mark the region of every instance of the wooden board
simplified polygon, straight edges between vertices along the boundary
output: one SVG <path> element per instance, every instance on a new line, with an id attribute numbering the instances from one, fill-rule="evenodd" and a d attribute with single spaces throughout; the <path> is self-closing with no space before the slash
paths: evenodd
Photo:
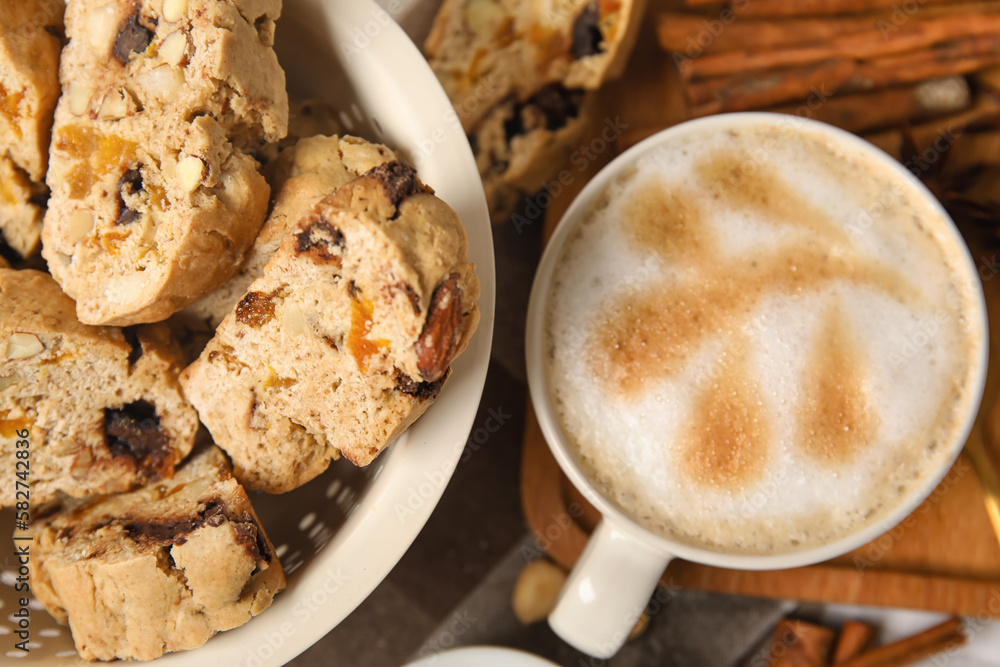
<path id="1" fill-rule="evenodd" d="M 827 563 L 791 570 L 767 572 L 745 572 L 703 566 L 679 560 L 672 563 L 661 581 L 662 585 L 745 595 L 911 608 L 962 614 L 1000 617 L 1000 545 L 985 510 L 983 489 L 964 454 L 936 492 L 897 528 L 862 548 Z M 620 151 L 661 128 L 685 120 L 686 114 L 674 66 L 655 44 L 654 21 L 647 21 L 625 75 L 602 90 L 597 117 L 585 145 L 595 149 L 602 143 L 594 141 L 608 125 L 624 126 L 613 146 L 604 151 L 591 150 L 592 159 L 569 186 L 552 200 L 545 216 L 548 234 L 585 182 Z M 599 516 L 562 474 L 543 439 L 529 405 L 522 464 L 522 499 L 527 520 L 544 548 L 554 560 L 569 569 L 579 556 Z M 1000 339 L 1000 278 L 985 281 L 990 303 L 991 328 Z M 1000 437 L 988 441 L 995 464 L 1000 464 Z M 994 343 L 994 358 L 1000 360 Z"/>
<path id="2" fill-rule="evenodd" d="M 898 528 L 851 553 L 826 563 L 788 570 L 753 572 L 716 568 L 678 560 L 670 564 L 661 581 L 662 586 L 765 597 L 930 610 L 964 615 L 1000 617 L 1000 548 L 983 507 L 980 485 L 963 455 L 941 489 Z M 568 569 L 576 562 L 599 516 L 563 475 L 544 441 L 532 413 L 527 423 L 522 465 L 522 499 L 528 523 L 551 558 Z"/>

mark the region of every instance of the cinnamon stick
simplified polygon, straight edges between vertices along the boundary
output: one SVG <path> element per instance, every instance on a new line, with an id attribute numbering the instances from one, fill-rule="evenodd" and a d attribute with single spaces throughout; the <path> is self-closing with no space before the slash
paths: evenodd
<path id="1" fill-rule="evenodd" d="M 827 628 L 802 621 L 783 618 L 776 627 L 768 654 L 768 667 L 822 667 L 826 665 L 833 638 L 833 631 Z"/>
<path id="2" fill-rule="evenodd" d="M 996 63 L 1000 54 L 1000 35 L 976 35 L 936 44 L 930 48 L 877 59 L 863 63 L 858 68 L 857 80 L 849 83 L 855 88 L 861 89 L 874 88 L 918 81 L 934 77 L 968 73 Z"/>
<path id="3" fill-rule="evenodd" d="M 758 71 L 694 81 L 685 88 L 694 115 L 759 108 L 807 98 L 812 92 L 819 91 L 826 98 L 838 94 L 905 85 L 932 78 L 968 73 L 988 66 L 1000 64 L 1000 35 L 977 35 L 954 41 L 937 44 L 932 48 L 861 62 L 845 58 L 834 58 L 803 66 Z"/>
<path id="4" fill-rule="evenodd" d="M 978 84 L 996 93 L 1000 94 L 1000 67 L 992 67 L 976 73 L 975 79 Z"/>
<path id="5" fill-rule="evenodd" d="M 967 641 L 960 618 L 953 618 L 916 635 L 891 644 L 874 649 L 840 664 L 840 667 L 901 667 L 912 664 L 935 654 L 958 647 Z"/>
<path id="6" fill-rule="evenodd" d="M 891 88 L 864 93 L 834 96 L 820 104 L 790 104 L 767 109 L 774 112 L 803 116 L 831 124 L 854 133 L 866 132 L 958 112 L 970 106 L 971 100 L 969 88 L 964 78 L 957 76 L 929 80 L 916 85 L 900 88 Z"/>
<path id="7" fill-rule="evenodd" d="M 977 97 L 972 107 L 965 111 L 937 119 L 911 127 L 910 134 L 917 146 L 924 147 L 932 146 L 939 137 L 949 134 L 955 137 L 963 133 L 966 127 L 1000 116 L 1000 101 L 989 95 L 981 95 Z M 900 129 L 885 132 L 863 135 L 866 140 L 898 159 L 901 157 L 902 135 Z"/>
<path id="8" fill-rule="evenodd" d="M 828 84 L 833 81 L 835 87 L 850 79 L 857 69 L 856 64 L 846 59 L 834 59 L 796 68 L 788 68 L 733 77 L 719 77 L 690 83 L 684 88 L 694 117 L 727 111 L 736 111 L 773 106 L 784 102 L 806 99 L 813 90 L 821 90 L 824 96 L 835 93 L 836 87 L 830 88 Z"/>
<path id="9" fill-rule="evenodd" d="M 833 664 L 839 665 L 864 653 L 874 634 L 874 628 L 869 624 L 860 621 L 848 620 L 842 626 L 834 653 Z"/>
<path id="10" fill-rule="evenodd" d="M 986 166 L 970 185 L 962 190 L 963 197 L 971 201 L 978 202 L 986 206 L 992 206 L 994 210 L 1000 210 L 1000 167 L 994 166 Z M 1000 220 L 1000 216 L 993 221 Z"/>
<path id="11" fill-rule="evenodd" d="M 734 0 L 731 4 L 737 14 L 745 16 L 758 16 L 821 15 L 854 13 L 870 11 L 880 8 L 887 8 L 899 5 L 899 0 Z M 923 0 L 920 6 L 950 3 L 951 0 Z M 686 0 L 686 6 L 695 6 L 710 4 L 701 0 Z"/>
<path id="12" fill-rule="evenodd" d="M 979 1 L 924 7 L 912 15 L 894 15 L 892 10 L 881 9 L 873 13 L 822 17 L 791 17 L 778 20 L 739 16 L 727 9 L 713 15 L 676 12 L 664 12 L 658 15 L 657 24 L 659 43 L 663 49 L 691 57 L 698 57 L 719 52 L 764 49 L 777 49 L 815 44 L 846 35 L 876 30 L 885 32 L 886 38 L 897 34 L 897 29 L 912 24 L 940 20 L 945 17 L 1000 14 L 1000 3 Z"/>
<path id="13" fill-rule="evenodd" d="M 990 36 L 1000 33 L 1000 15 L 959 15 L 941 17 L 934 20 L 908 23 L 888 34 L 878 29 L 831 38 L 814 46 L 779 49 L 728 52 L 683 60 L 680 73 L 687 79 L 703 78 L 747 71 L 805 64 L 848 55 L 857 60 L 869 60 L 883 56 L 894 55 L 926 48 L 939 43 L 945 43 L 973 36 Z"/>
<path id="14" fill-rule="evenodd" d="M 995 167 L 1000 167 L 1000 130 L 982 132 L 964 132 L 960 141 L 956 141 L 954 147 L 949 151 L 948 170 L 960 171 L 978 166 L 991 165 Z M 1000 198 L 1000 189 L 996 194 Z"/>
<path id="15" fill-rule="evenodd" d="M 735 20 L 728 15 L 722 14 L 715 16 L 674 12 L 666 12 L 657 17 L 657 30 L 659 45 L 665 50 L 695 57 L 713 53 L 764 48 L 782 48 L 824 41 L 838 36 L 874 29 L 877 19 L 873 17 L 797 18 L 779 21 L 765 20 Z"/>

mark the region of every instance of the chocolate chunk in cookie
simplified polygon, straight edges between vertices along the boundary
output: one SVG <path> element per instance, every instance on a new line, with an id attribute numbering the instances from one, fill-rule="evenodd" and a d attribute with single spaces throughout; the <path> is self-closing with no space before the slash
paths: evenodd
<path id="1" fill-rule="evenodd" d="M 604 38 L 599 27 L 600 14 L 597 2 L 589 2 L 580 13 L 573 25 L 572 53 L 574 58 L 579 59 L 599 54 Z"/>
<path id="2" fill-rule="evenodd" d="M 138 8 L 126 19 L 117 33 L 112 49 L 112 54 L 123 64 L 127 64 L 134 54 L 142 54 L 150 45 L 154 37 L 155 21 L 151 29 L 142 23 L 150 23 L 149 19 L 143 19 Z"/>
<path id="3" fill-rule="evenodd" d="M 365 175 L 378 180 L 385 190 L 387 198 L 397 208 L 402 200 L 420 191 L 425 191 L 425 186 L 417 179 L 415 170 L 405 163 L 397 160 L 385 163 L 374 168 Z"/>

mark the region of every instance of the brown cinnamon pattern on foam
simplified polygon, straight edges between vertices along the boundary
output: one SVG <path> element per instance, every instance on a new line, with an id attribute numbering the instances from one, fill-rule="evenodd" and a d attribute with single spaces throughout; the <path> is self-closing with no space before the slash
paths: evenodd
<path id="1" fill-rule="evenodd" d="M 716 382 L 710 384 L 695 398 L 693 415 L 685 426 L 681 447 L 685 475 L 696 483 L 707 486 L 723 486 L 727 488 L 742 488 L 763 473 L 770 459 L 771 426 L 760 408 L 762 401 L 759 387 L 749 371 L 745 353 L 750 346 L 744 335 L 739 335 L 725 355 L 732 361 Z"/>
<path id="2" fill-rule="evenodd" d="M 709 185 L 715 198 L 734 210 L 744 210 L 757 214 L 762 221 L 777 226 L 788 226 L 811 231 L 831 242 L 848 243 L 850 239 L 844 229 L 834 221 L 822 210 L 789 185 L 779 172 L 749 154 L 726 150 L 695 164 L 695 172 L 702 182 Z"/>
<path id="3" fill-rule="evenodd" d="M 863 257 L 851 249 L 847 233 L 825 213 L 748 155 L 725 151 L 696 164 L 695 171 L 727 208 L 752 211 L 768 223 L 794 226 L 814 232 L 807 241 L 789 241 L 758 257 L 730 258 L 719 253 L 713 231 L 705 222 L 705 212 L 692 196 L 654 182 L 643 187 L 626 206 L 622 223 L 631 247 L 692 269 L 678 283 L 648 286 L 618 294 L 600 309 L 589 338 L 590 360 L 597 376 L 607 378 L 613 393 L 626 400 L 635 400 L 653 381 L 673 377 L 708 338 L 720 335 L 735 343 L 728 353 L 733 367 L 713 376 L 722 378 L 696 399 L 696 415 L 686 429 L 685 460 L 688 476 L 699 484 L 720 488 L 744 487 L 760 476 L 770 455 L 766 446 L 768 427 L 762 420 L 759 394 L 745 367 L 746 344 L 738 344 L 740 328 L 750 323 L 750 315 L 763 300 L 776 295 L 795 296 L 816 292 L 838 280 L 869 287 L 913 308 L 922 306 L 922 292 L 891 267 Z M 805 401 L 798 416 L 804 450 L 818 460 L 834 465 L 851 461 L 877 426 L 865 392 L 863 357 L 840 312 L 827 313 L 808 374 Z"/>
<path id="4" fill-rule="evenodd" d="M 654 183 L 645 186 L 626 203 L 621 220 L 629 244 L 635 252 L 652 252 L 669 261 L 683 264 L 700 263 L 718 255 L 714 231 L 704 222 L 702 210 L 696 201 L 685 192 L 667 190 Z"/>
<path id="5" fill-rule="evenodd" d="M 878 417 L 871 408 L 863 372 L 866 362 L 860 343 L 845 321 L 843 305 L 839 305 L 826 313 L 810 357 L 804 389 L 804 402 L 799 416 L 797 441 L 805 452 L 817 460 L 839 464 L 851 462 L 866 443 L 870 441 L 878 426 Z"/>

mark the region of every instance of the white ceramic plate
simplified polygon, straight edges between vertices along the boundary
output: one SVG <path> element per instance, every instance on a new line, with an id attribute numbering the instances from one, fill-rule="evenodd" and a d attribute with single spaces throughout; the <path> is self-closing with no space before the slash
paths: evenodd
<path id="1" fill-rule="evenodd" d="M 406 667 L 558 667 L 553 663 L 533 655 L 512 649 L 493 647 L 467 647 L 429 656 Z"/>
<path id="2" fill-rule="evenodd" d="M 398 562 L 430 516 L 454 470 L 474 422 L 485 381 L 492 339 L 495 279 L 491 230 L 482 186 L 471 150 L 446 96 L 417 48 L 373 0 L 285 0 L 276 46 L 293 95 L 323 98 L 339 109 L 345 132 L 386 143 L 412 160 L 423 180 L 457 211 L 465 225 L 482 290 L 479 306 L 483 315 L 478 330 L 435 404 L 405 435 L 367 469 L 357 469 L 345 461 L 335 462 L 328 472 L 298 490 L 280 496 L 252 495 L 252 501 L 287 570 L 289 585 L 268 610 L 243 627 L 219 634 L 199 649 L 165 656 L 157 664 L 264 667 L 284 664 L 325 635 L 360 604 Z M 58 625 L 33 601 L 29 654 L 14 650 L 17 601 L 15 562 L 8 554 L 0 572 L 0 664 L 90 665 L 77 657 L 67 628 Z M 0 512 L 0 534 L 13 534 L 13 512 Z"/>

